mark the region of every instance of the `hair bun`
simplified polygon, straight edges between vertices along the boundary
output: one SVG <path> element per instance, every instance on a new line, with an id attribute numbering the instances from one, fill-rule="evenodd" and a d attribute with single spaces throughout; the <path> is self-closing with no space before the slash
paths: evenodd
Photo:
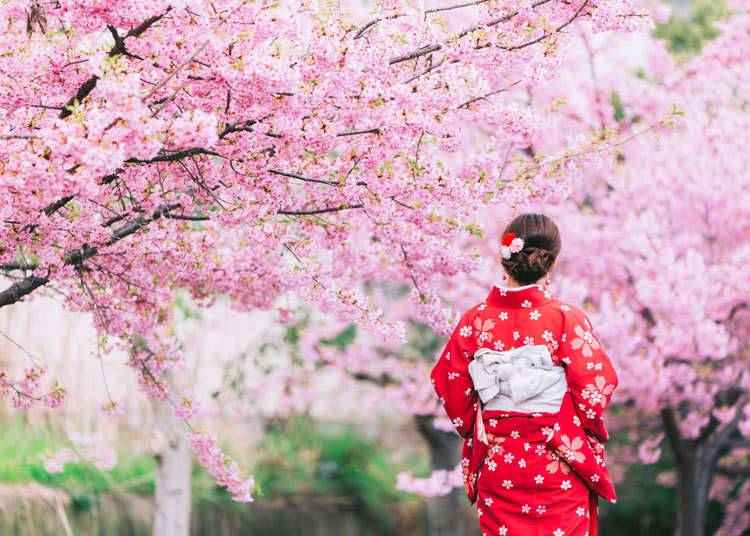
<path id="1" fill-rule="evenodd" d="M 532 271 L 537 271 L 545 273 L 548 272 L 554 260 L 554 256 L 548 251 L 543 249 L 533 247 L 529 249 L 527 260 L 529 267 Z"/>
<path id="2" fill-rule="evenodd" d="M 511 254 L 509 258 L 501 260 L 503 266 L 507 272 L 514 280 L 523 285 L 538 281 L 548 273 L 561 249 L 561 242 L 558 228 L 550 218 L 542 214 L 522 214 L 513 219 L 504 230 L 503 236 L 510 232 L 523 239 L 525 245 L 520 251 Z"/>

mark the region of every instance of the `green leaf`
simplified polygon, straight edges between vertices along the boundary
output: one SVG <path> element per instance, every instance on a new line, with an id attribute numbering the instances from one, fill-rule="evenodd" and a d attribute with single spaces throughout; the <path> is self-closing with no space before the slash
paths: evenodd
<path id="1" fill-rule="evenodd" d="M 618 122 L 625 118 L 624 108 L 620 97 L 618 93 L 612 90 L 610 100 L 615 112 L 614 115 L 614 119 Z"/>

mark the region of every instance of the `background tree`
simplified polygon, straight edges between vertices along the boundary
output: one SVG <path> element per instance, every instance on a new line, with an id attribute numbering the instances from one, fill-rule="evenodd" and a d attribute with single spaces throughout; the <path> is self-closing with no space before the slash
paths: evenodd
<path id="1" fill-rule="evenodd" d="M 749 247 L 747 151 L 748 12 L 746 4 L 734 1 L 727 6 L 734 15 L 718 21 L 712 33 L 702 28 L 700 33 L 716 40 L 689 49 L 693 56 L 670 57 L 664 42 L 643 35 L 612 41 L 583 31 L 559 73 L 558 84 L 539 87 L 528 93 L 539 110 L 555 108 L 554 124 L 530 138 L 529 153 L 550 155 L 560 148 L 560 132 L 568 151 L 576 138 L 590 144 L 588 156 L 607 155 L 590 147 L 615 147 L 614 157 L 577 159 L 570 199 L 559 205 L 538 205 L 559 221 L 565 240 L 561 261 L 552 278 L 557 296 L 586 305 L 623 378 L 610 419 L 618 435 L 632 438 L 633 445 L 609 456 L 622 462 L 655 463 L 664 440 L 674 456 L 677 498 L 677 535 L 703 535 L 708 498 L 720 499 L 726 512 L 719 534 L 741 534 L 748 524 L 748 436 L 750 432 L 748 400 L 748 277 L 745 269 Z M 504 212 L 493 212 L 477 226 L 486 237 L 500 237 Z M 473 303 L 497 279 L 501 269 L 497 262 L 491 272 L 478 272 Z M 490 239 L 481 257 L 498 259 Z M 470 289 L 471 281 L 455 279 L 452 284 Z M 677 17 L 656 35 L 669 35 Z M 569 97 L 565 103 L 558 99 L 561 92 Z M 673 115 L 663 112 L 676 105 Z"/>

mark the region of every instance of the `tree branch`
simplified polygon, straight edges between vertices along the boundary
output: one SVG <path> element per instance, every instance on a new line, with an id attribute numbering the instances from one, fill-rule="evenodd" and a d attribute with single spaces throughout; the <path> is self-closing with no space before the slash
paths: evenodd
<path id="1" fill-rule="evenodd" d="M 322 179 L 318 179 L 305 177 L 297 174 L 283 171 L 275 169 L 269 168 L 268 171 L 274 174 L 280 175 L 301 180 L 308 182 L 318 183 L 335 186 L 339 186 L 342 184 L 338 182 Z"/>
<path id="2" fill-rule="evenodd" d="M 559 32 L 576 20 L 587 5 L 590 0 L 585 0 L 573 16 L 567 21 L 550 32 L 546 32 L 538 38 L 528 42 L 519 45 L 509 46 L 500 46 L 499 48 L 510 51 L 521 49 L 537 43 L 549 37 L 550 36 Z"/>
<path id="3" fill-rule="evenodd" d="M 716 472 L 726 476 L 733 477 L 745 477 L 750 476 L 750 465 L 743 466 L 739 467 L 726 467 L 718 465 L 716 467 Z"/>
<path id="4" fill-rule="evenodd" d="M 6 306 L 22 300 L 23 297 L 49 282 L 49 269 L 44 277 L 32 275 L 14 283 L 9 287 L 0 293 L 0 307 Z M 170 211 L 180 205 L 174 204 L 170 205 L 164 204 L 158 207 L 149 218 L 139 217 L 113 232 L 113 236 L 103 246 L 109 246 L 147 226 L 150 222 L 167 215 Z M 84 244 L 80 249 L 69 252 L 65 255 L 63 261 L 65 265 L 80 265 L 85 261 L 97 254 L 99 248 Z"/>
<path id="5" fill-rule="evenodd" d="M 709 460 L 713 462 L 717 460 L 722 450 L 727 447 L 732 436 L 737 429 L 740 422 L 744 417 L 743 407 L 748 403 L 748 398 L 744 397 L 736 403 L 737 412 L 734 418 L 716 433 L 712 440 L 708 444 L 707 455 Z"/>
<path id="6" fill-rule="evenodd" d="M 306 211 L 302 211 L 282 210 L 277 211 L 278 214 L 291 215 L 311 215 L 330 212 L 337 212 L 345 210 L 362 208 L 364 206 L 361 204 L 355 204 L 353 205 L 342 205 L 338 207 L 329 207 L 318 209 L 314 209 Z"/>
<path id="7" fill-rule="evenodd" d="M 109 27 L 115 38 L 115 44 L 108 53 L 108 56 L 112 57 L 126 52 L 124 40 L 130 37 L 134 37 L 139 36 L 167 14 L 172 8 L 168 6 L 164 13 L 150 17 L 135 28 L 129 31 L 124 38 L 120 38 L 116 31 L 113 27 Z M 78 89 L 75 95 L 70 98 L 65 104 L 58 117 L 64 119 L 72 114 L 70 107 L 76 102 L 82 102 L 94 89 L 99 79 L 97 75 L 91 75 Z"/>
<path id="8" fill-rule="evenodd" d="M 480 23 L 466 28 L 457 34 L 439 43 L 425 46 L 402 55 L 393 57 L 388 61 L 391 65 L 419 57 L 441 49 L 451 42 L 479 29 L 493 26 L 509 20 L 518 15 L 520 11 L 516 10 L 506 15 L 484 23 Z M 538 0 L 531 5 L 532 9 L 547 3 L 552 0 Z"/>
<path id="9" fill-rule="evenodd" d="M 361 130 L 348 131 L 335 134 L 337 136 L 349 136 L 369 133 L 380 134 L 380 129 L 376 127 L 376 128 Z"/>
<path id="10" fill-rule="evenodd" d="M 678 461 L 683 462 L 687 461 L 688 454 L 686 450 L 684 441 L 681 436 L 674 413 L 673 408 L 667 407 L 662 409 L 660 413 L 662 418 L 666 435 Z"/>
<path id="11" fill-rule="evenodd" d="M 0 269 L 7 271 L 21 270 L 22 271 L 32 270 L 37 269 L 38 265 L 30 263 L 14 262 L 12 263 L 8 263 L 1 266 L 0 265 Z"/>
<path id="12" fill-rule="evenodd" d="M 144 160 L 133 158 L 126 160 L 126 163 L 143 164 L 147 164 L 161 162 L 171 162 L 196 155 L 203 154 L 217 156 L 224 158 L 224 156 L 208 149 L 198 147 L 171 153 L 162 154 L 150 159 Z"/>

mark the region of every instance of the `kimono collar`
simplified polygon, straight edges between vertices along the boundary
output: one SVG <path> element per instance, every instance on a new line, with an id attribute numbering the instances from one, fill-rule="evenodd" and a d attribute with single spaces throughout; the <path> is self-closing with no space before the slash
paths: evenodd
<path id="1" fill-rule="evenodd" d="M 533 284 L 514 288 L 501 287 L 494 285 L 491 290 L 485 301 L 488 305 L 508 308 L 525 307 L 537 307 L 552 301 L 552 296 L 550 291 L 542 284 Z"/>

